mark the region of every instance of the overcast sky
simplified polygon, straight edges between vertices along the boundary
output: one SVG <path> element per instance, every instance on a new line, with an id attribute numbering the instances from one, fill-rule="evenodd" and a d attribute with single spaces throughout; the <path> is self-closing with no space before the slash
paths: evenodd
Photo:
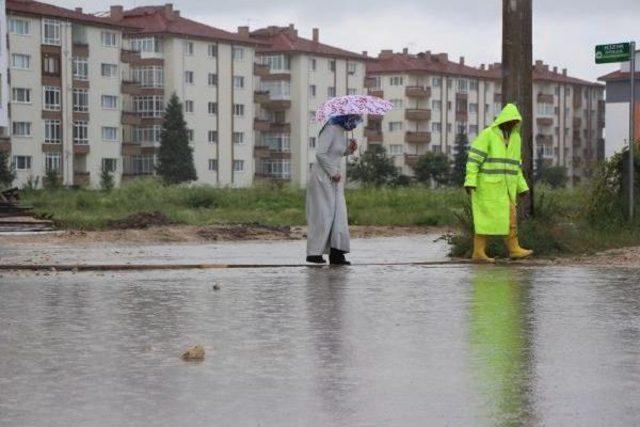
<path id="1" fill-rule="evenodd" d="M 294 23 L 303 37 L 310 37 L 312 27 L 320 27 L 320 41 L 358 52 L 367 50 L 372 56 L 384 48 L 398 50 L 408 47 L 412 53 L 427 50 L 445 52 L 455 59 L 464 54 L 469 65 L 500 61 L 501 27 L 501 0 L 346 0 L 294 0 L 284 1 L 260 0 L 173 0 L 174 5 L 184 16 L 227 30 L 234 30 L 241 25 L 249 25 L 252 29 L 269 25 L 284 25 Z M 640 43 L 640 0 L 534 0 L 534 59 L 543 59 L 550 65 L 568 69 L 571 76 L 592 80 L 615 69 L 617 65 L 594 65 L 594 44 L 634 40 Z M 68 7 L 82 6 L 87 12 L 106 10 L 105 2 L 97 0 L 42 0 Z M 122 0 L 121 4 L 126 7 L 155 4 L 147 0 Z"/>

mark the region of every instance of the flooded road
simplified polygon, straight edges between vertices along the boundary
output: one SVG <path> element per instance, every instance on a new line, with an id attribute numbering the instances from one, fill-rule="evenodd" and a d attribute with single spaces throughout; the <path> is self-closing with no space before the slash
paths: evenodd
<path id="1" fill-rule="evenodd" d="M 445 267 L 354 267 L 350 268 L 233 270 L 126 273 L 54 273 L 47 275 L 4 273 L 0 280 L 0 425 L 142 425 L 325 426 L 514 425 L 640 425 L 640 269 L 592 269 L 573 267 L 525 268 L 459 266 Z M 178 357 L 189 345 L 202 344 L 208 354 L 202 363 L 184 362 Z"/>

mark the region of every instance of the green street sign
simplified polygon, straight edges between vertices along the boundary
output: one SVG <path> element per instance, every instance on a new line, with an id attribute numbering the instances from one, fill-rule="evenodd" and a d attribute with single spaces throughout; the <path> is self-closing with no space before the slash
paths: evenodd
<path id="1" fill-rule="evenodd" d="M 631 50 L 629 42 L 620 43 L 595 46 L 595 59 L 597 64 L 608 63 L 625 62 L 631 60 Z"/>

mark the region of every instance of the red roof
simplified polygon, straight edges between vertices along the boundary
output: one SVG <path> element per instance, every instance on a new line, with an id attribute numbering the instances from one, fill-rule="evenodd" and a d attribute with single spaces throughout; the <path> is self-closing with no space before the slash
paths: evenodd
<path id="1" fill-rule="evenodd" d="M 79 10 L 72 10 L 49 4 L 31 0 L 6 0 L 6 8 L 7 12 L 13 14 L 21 14 L 35 16 L 40 16 L 93 24 L 101 26 L 115 26 L 111 20 L 84 13 Z"/>
<path id="2" fill-rule="evenodd" d="M 600 77 L 597 80 L 607 82 L 614 81 L 630 81 L 630 72 L 622 72 L 620 69 Z M 636 80 L 640 79 L 640 73 L 636 73 Z"/>
<path id="3" fill-rule="evenodd" d="M 142 29 L 136 33 L 147 34 L 169 34 L 211 40 L 254 45 L 259 44 L 246 35 L 245 36 L 206 25 L 180 16 L 180 12 L 175 10 L 169 5 L 163 6 L 148 6 L 135 8 L 124 12 L 122 20 L 112 14 L 111 18 L 113 22 L 124 22 L 128 24 Z"/>
<path id="4" fill-rule="evenodd" d="M 492 77 L 485 71 L 458 63 L 449 61 L 446 54 L 431 54 L 430 52 L 414 55 L 406 53 L 398 53 L 384 52 L 380 57 L 372 59 L 367 63 L 367 74 L 383 74 L 413 72 L 426 72 L 436 74 L 441 74 L 461 76 L 465 76 L 488 79 Z"/>
<path id="5" fill-rule="evenodd" d="M 585 86 L 602 87 L 604 86 L 598 83 L 572 77 L 555 71 L 550 69 L 548 65 L 539 62 L 532 66 L 532 77 L 534 81 L 542 81 L 566 84 L 580 85 Z M 502 68 L 500 63 L 495 63 L 488 71 L 493 79 L 502 79 Z"/>
<path id="6" fill-rule="evenodd" d="M 360 54 L 311 40 L 298 36 L 296 28 L 291 27 L 280 27 L 273 26 L 262 29 L 256 30 L 250 33 L 252 38 L 268 43 L 268 46 L 259 48 L 257 51 L 261 53 L 306 53 L 321 56 L 337 57 L 364 60 L 368 58 Z"/>

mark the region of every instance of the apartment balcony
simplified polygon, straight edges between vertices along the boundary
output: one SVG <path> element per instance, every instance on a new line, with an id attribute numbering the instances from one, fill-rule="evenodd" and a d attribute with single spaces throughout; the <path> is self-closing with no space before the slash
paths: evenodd
<path id="1" fill-rule="evenodd" d="M 127 80 L 123 80 L 121 84 L 121 91 L 123 94 L 132 95 L 141 95 L 142 93 L 140 84 L 136 82 Z"/>
<path id="2" fill-rule="evenodd" d="M 455 114 L 455 120 L 458 122 L 467 122 L 468 120 L 468 111 L 456 111 Z"/>
<path id="3" fill-rule="evenodd" d="M 90 145 L 88 144 L 74 144 L 73 147 L 73 154 L 80 155 L 85 155 L 90 153 Z"/>
<path id="4" fill-rule="evenodd" d="M 604 115 L 606 108 L 606 101 L 604 100 L 598 100 L 597 104 L 597 108 L 598 112 L 599 113 Z"/>
<path id="5" fill-rule="evenodd" d="M 369 89 L 368 93 L 371 97 L 372 96 L 380 98 L 384 98 L 384 92 L 380 89 Z"/>
<path id="6" fill-rule="evenodd" d="M 270 73 L 266 75 L 261 77 L 261 81 L 290 81 L 291 79 L 291 74 L 289 73 Z"/>
<path id="7" fill-rule="evenodd" d="M 582 140 L 579 138 L 575 138 L 574 136 L 574 139 L 572 141 L 572 145 L 574 149 L 583 147 L 582 146 Z"/>
<path id="8" fill-rule="evenodd" d="M 269 123 L 269 130 L 270 132 L 279 133 L 290 133 L 291 131 L 291 127 L 290 123 L 278 123 L 273 122 Z"/>
<path id="9" fill-rule="evenodd" d="M 573 107 L 574 109 L 578 109 L 582 108 L 582 99 L 581 92 L 574 90 L 573 99 Z"/>
<path id="10" fill-rule="evenodd" d="M 10 138 L 6 136 L 2 136 L 1 138 L 0 136 L 0 152 L 9 153 L 11 152 L 11 143 Z"/>
<path id="11" fill-rule="evenodd" d="M 582 118 L 580 117 L 574 117 L 573 122 L 573 126 L 574 128 L 578 128 L 582 127 Z"/>
<path id="12" fill-rule="evenodd" d="M 367 115 L 367 116 L 369 127 L 372 127 L 373 124 L 376 124 L 377 126 L 381 126 L 381 124 L 383 117 L 382 115 Z"/>
<path id="13" fill-rule="evenodd" d="M 544 126 L 542 127 L 552 126 L 553 124 L 553 118 L 551 117 L 538 117 L 536 120 L 538 126 Z"/>
<path id="14" fill-rule="evenodd" d="M 268 65 L 258 64 L 259 63 L 254 63 L 253 72 L 255 76 L 264 77 L 269 75 L 270 73 L 270 69 Z"/>
<path id="15" fill-rule="evenodd" d="M 367 139 L 369 143 L 377 143 L 382 142 L 383 138 L 383 136 L 382 132 L 378 129 L 371 128 L 365 127 L 364 131 L 364 135 Z"/>
<path id="16" fill-rule="evenodd" d="M 268 158 L 270 154 L 270 147 L 265 145 L 256 145 L 254 148 L 254 157 L 257 158 Z"/>
<path id="17" fill-rule="evenodd" d="M 412 168 L 415 168 L 420 157 L 419 155 L 412 155 L 406 154 L 404 155 L 404 159 L 405 165 L 406 165 Z"/>
<path id="18" fill-rule="evenodd" d="M 74 171 L 73 180 L 73 185 L 76 186 L 86 186 L 90 185 L 90 172 L 82 172 Z"/>
<path id="19" fill-rule="evenodd" d="M 539 134 L 537 135 L 536 136 L 536 142 L 539 144 L 548 145 L 552 145 L 553 143 L 553 135 Z"/>
<path id="20" fill-rule="evenodd" d="M 270 98 L 269 95 L 269 91 L 261 91 L 257 90 L 255 91 L 254 92 L 254 102 L 259 104 L 263 104 L 264 103 L 269 102 Z"/>
<path id="21" fill-rule="evenodd" d="M 255 131 L 264 132 L 268 132 L 270 129 L 270 121 L 256 118 L 254 120 L 254 126 L 253 126 Z"/>
<path id="22" fill-rule="evenodd" d="M 431 98 L 431 87 L 413 86 L 407 86 L 405 89 L 405 94 L 407 97 L 424 99 L 423 98 Z"/>
<path id="23" fill-rule="evenodd" d="M 289 174 L 279 174 L 259 172 L 255 172 L 255 178 L 258 179 L 273 181 L 274 182 L 289 183 L 291 179 L 291 175 Z"/>
<path id="24" fill-rule="evenodd" d="M 72 48 L 72 55 L 75 57 L 88 57 L 89 55 L 89 45 L 86 43 L 73 43 Z"/>
<path id="25" fill-rule="evenodd" d="M 427 144 L 431 142 L 431 132 L 413 132 L 407 131 L 405 134 L 405 142 L 408 143 L 423 144 Z"/>
<path id="26" fill-rule="evenodd" d="M 140 60 L 141 59 L 140 54 L 139 52 L 131 50 L 123 49 L 121 51 L 121 61 L 124 63 L 128 63 L 130 64 Z"/>
<path id="27" fill-rule="evenodd" d="M 122 114 L 122 119 L 121 121 L 123 125 L 141 126 L 142 122 L 142 118 L 138 113 L 130 111 L 123 111 Z"/>
<path id="28" fill-rule="evenodd" d="M 413 121 L 429 121 L 431 118 L 431 110 L 427 109 L 405 109 L 405 119 Z"/>
<path id="29" fill-rule="evenodd" d="M 554 104 L 554 95 L 552 94 L 547 94 L 539 93 L 537 96 L 537 102 L 540 103 L 550 104 Z"/>
<path id="30" fill-rule="evenodd" d="M 42 144 L 41 149 L 43 153 L 61 153 L 63 152 L 63 148 L 61 143 L 46 143 Z"/>
<path id="31" fill-rule="evenodd" d="M 374 89 L 376 86 L 376 79 L 372 77 L 365 77 L 364 86 L 367 89 Z"/>
<path id="32" fill-rule="evenodd" d="M 129 141 L 125 141 L 124 143 L 123 141 L 121 148 L 121 152 L 122 156 L 140 156 L 142 153 L 142 149 L 141 144 L 135 142 Z"/>
<path id="33" fill-rule="evenodd" d="M 289 109 L 291 106 L 291 99 L 273 99 L 269 96 L 267 100 L 261 103 L 260 104 L 262 108 L 269 110 L 275 110 L 280 111 Z"/>

